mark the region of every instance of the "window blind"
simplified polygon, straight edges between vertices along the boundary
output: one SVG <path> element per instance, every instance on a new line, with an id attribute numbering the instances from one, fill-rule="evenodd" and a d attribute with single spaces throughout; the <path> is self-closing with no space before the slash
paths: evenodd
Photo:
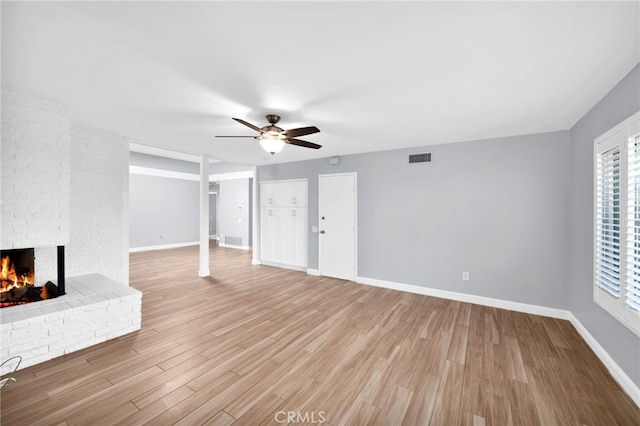
<path id="1" fill-rule="evenodd" d="M 628 143 L 628 156 L 627 160 L 628 164 L 627 168 L 628 172 L 627 179 L 628 183 L 627 194 L 627 201 L 628 205 L 627 210 L 626 237 L 626 265 L 627 275 L 625 302 L 633 309 L 640 311 L 640 136 L 636 136 L 635 138 L 631 138 Z"/>
<path id="2" fill-rule="evenodd" d="M 620 147 L 617 146 L 598 155 L 597 160 L 596 236 L 596 284 L 616 298 L 620 298 L 620 210 L 621 206 L 620 189 L 620 168 L 621 152 Z"/>

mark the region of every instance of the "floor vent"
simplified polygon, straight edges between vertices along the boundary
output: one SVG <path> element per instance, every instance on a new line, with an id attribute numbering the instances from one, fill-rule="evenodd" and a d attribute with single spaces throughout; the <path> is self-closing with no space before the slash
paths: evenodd
<path id="1" fill-rule="evenodd" d="M 240 248 L 242 245 L 242 238 L 240 237 L 226 236 L 224 238 L 224 244 L 227 245 L 239 246 Z"/>
<path id="2" fill-rule="evenodd" d="M 409 163 L 416 163 L 431 162 L 431 153 L 424 153 L 422 154 L 415 154 L 409 155 Z"/>

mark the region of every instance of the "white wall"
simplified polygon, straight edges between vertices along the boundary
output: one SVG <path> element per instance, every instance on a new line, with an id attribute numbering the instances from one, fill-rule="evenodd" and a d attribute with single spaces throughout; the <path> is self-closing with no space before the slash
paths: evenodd
<path id="1" fill-rule="evenodd" d="M 35 247 L 35 269 L 36 285 L 57 279 L 56 246 L 70 244 L 70 121 L 66 107 L 62 104 L 18 93 L 2 91 L 2 132 L 0 165 L 1 183 L 0 203 L 2 212 L 0 231 L 0 249 Z"/>
<path id="2" fill-rule="evenodd" d="M 68 276 L 73 276 L 91 273 L 99 273 L 121 283 L 128 284 L 128 193 L 128 145 L 122 137 L 91 130 L 78 128 L 72 125 L 71 142 L 71 174 L 70 221 L 71 239 L 66 254 L 66 269 Z"/>
<path id="3" fill-rule="evenodd" d="M 4 249 L 64 245 L 70 241 L 69 218 L 70 210 L 70 121 L 66 108 L 61 104 L 16 93 L 4 91 L 2 95 L 2 152 L 1 156 L 2 194 L 2 221 L 0 229 L 0 247 Z"/>

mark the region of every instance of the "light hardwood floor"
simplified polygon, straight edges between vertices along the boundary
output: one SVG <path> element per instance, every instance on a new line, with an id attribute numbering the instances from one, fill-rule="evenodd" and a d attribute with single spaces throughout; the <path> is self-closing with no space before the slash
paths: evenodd
<path id="1" fill-rule="evenodd" d="M 295 422 L 325 420 L 327 424 L 486 425 L 636 425 L 640 423 L 640 412 L 569 323 L 565 321 L 383 289 L 264 266 L 251 266 L 250 252 L 216 247 L 211 254 L 212 279 L 197 278 L 197 247 L 131 254 L 131 285 L 143 292 L 143 330 L 18 372 L 17 381 L 1 392 L 1 425 L 119 425 L 280 424 L 291 411 Z"/>

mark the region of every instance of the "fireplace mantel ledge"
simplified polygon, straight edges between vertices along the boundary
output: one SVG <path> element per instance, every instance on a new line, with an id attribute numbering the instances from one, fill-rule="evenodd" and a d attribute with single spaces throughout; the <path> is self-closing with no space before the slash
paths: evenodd
<path id="1" fill-rule="evenodd" d="M 0 309 L 0 356 L 2 360 L 15 355 L 20 355 L 24 359 L 19 368 L 24 368 L 140 329 L 141 319 L 141 302 L 142 294 L 139 290 L 126 286 L 100 274 L 91 274 L 66 278 L 66 294 L 57 298 L 15 306 Z"/>

